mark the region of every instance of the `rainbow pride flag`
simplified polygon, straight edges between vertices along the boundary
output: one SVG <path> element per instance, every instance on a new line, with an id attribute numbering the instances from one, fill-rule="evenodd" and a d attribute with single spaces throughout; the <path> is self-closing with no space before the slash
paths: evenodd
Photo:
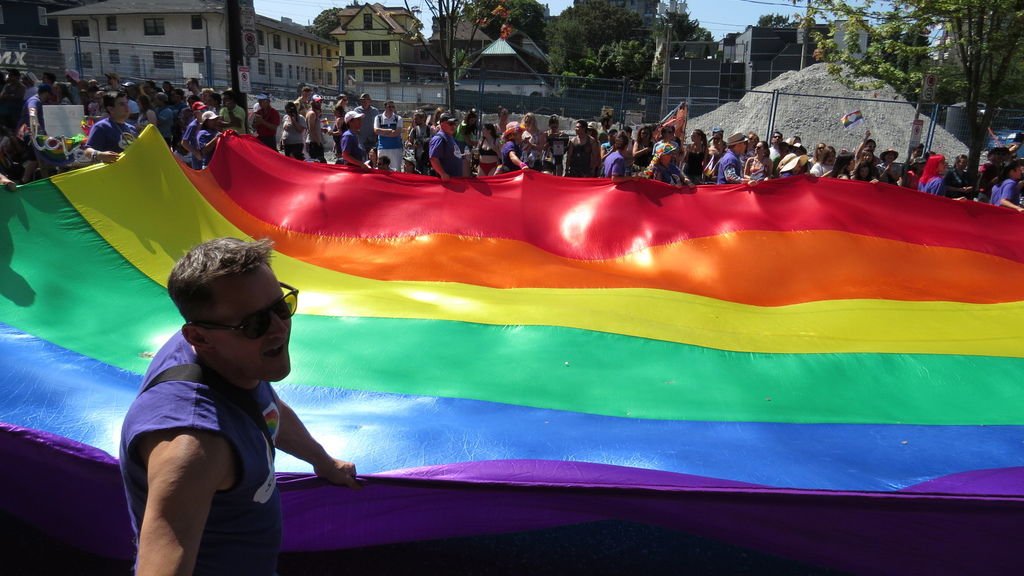
<path id="1" fill-rule="evenodd" d="M 285 550 L 307 551 L 535 529 L 613 518 L 658 525 L 856 573 L 1011 573 L 1020 562 L 1017 533 L 1024 520 L 1024 328 L 1023 219 L 1008 210 L 876 184 L 805 177 L 682 192 L 657 182 L 559 178 L 531 172 L 453 181 L 295 162 L 242 135 L 222 138 L 209 170 L 197 172 L 178 164 L 154 129 L 148 128 L 118 162 L 63 174 L 0 196 L 0 387 L 0 508 L 81 549 L 113 557 L 132 555 L 131 535 L 115 458 L 119 428 L 151 356 L 182 324 L 164 289 L 172 263 L 197 242 L 220 236 L 275 239 L 274 269 L 281 280 L 301 289 L 292 338 L 293 373 L 277 389 L 331 453 L 356 462 L 368 486 L 357 492 L 322 485 L 305 465 L 282 454 L 278 461 L 285 519 Z"/>
<path id="2" fill-rule="evenodd" d="M 864 118 L 860 110 L 855 110 L 844 115 L 840 118 L 843 127 L 849 129 L 865 121 Z"/>

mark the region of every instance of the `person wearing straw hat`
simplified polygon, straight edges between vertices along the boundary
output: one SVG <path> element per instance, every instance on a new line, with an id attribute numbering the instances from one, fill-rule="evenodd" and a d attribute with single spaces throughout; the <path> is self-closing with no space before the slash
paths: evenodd
<path id="1" fill-rule="evenodd" d="M 747 145 L 747 138 L 745 134 L 738 132 L 729 136 L 725 143 L 728 149 L 718 164 L 717 179 L 717 184 L 737 184 L 743 182 L 742 171 L 743 167 L 740 158 L 745 154 Z"/>
<path id="2" fill-rule="evenodd" d="M 878 178 L 880 182 L 899 185 L 900 175 L 897 170 L 895 164 L 895 160 L 899 157 L 899 152 L 892 148 L 888 148 L 879 155 L 880 162 L 877 166 Z"/>
<path id="3" fill-rule="evenodd" d="M 797 175 L 802 174 L 809 158 L 806 155 L 793 153 L 790 153 L 781 159 L 779 167 L 779 178 L 784 178 Z"/>

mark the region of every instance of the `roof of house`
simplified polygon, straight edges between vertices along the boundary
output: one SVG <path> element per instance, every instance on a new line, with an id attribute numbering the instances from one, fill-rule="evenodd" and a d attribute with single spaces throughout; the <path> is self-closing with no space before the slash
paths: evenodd
<path id="1" fill-rule="evenodd" d="M 333 35 L 342 35 L 347 34 L 348 28 L 352 23 L 356 16 L 366 8 L 383 20 L 393 34 L 407 34 L 408 30 L 397 21 L 393 16 L 401 15 L 414 16 L 404 7 L 386 7 L 378 3 L 361 5 L 343 9 L 339 13 L 339 26 L 330 32 Z M 356 25 L 361 25 L 361 22 L 357 22 Z"/>
<path id="2" fill-rule="evenodd" d="M 477 64 L 480 60 L 490 57 L 513 57 L 523 65 L 528 72 L 543 80 L 535 68 L 531 65 L 520 55 L 518 50 L 514 46 L 504 39 L 499 38 L 475 54 L 469 66 L 471 68 L 478 67 Z"/>
<path id="3" fill-rule="evenodd" d="M 57 16 L 129 14 L 199 13 L 224 12 L 224 0 L 106 0 L 98 2 L 50 13 L 51 16 Z"/>
<path id="4" fill-rule="evenodd" d="M 83 4 L 84 0 L 35 0 L 29 1 L 25 0 L 20 3 L 34 4 L 34 5 L 55 7 L 59 8 L 69 8 L 78 6 Z"/>
<path id="5" fill-rule="evenodd" d="M 481 51 L 480 55 L 485 56 L 508 55 L 517 55 L 516 51 L 506 40 L 499 38 Z"/>
<path id="6" fill-rule="evenodd" d="M 256 18 L 258 25 L 266 26 L 268 28 L 281 31 L 300 36 L 309 40 L 329 45 L 336 45 L 333 40 L 323 38 L 312 33 L 308 27 L 292 22 L 286 22 L 274 19 L 257 14 Z"/>
<path id="7" fill-rule="evenodd" d="M 480 28 L 476 28 L 475 33 L 473 24 L 465 20 L 460 20 L 456 29 L 455 39 L 463 41 L 485 42 L 488 43 L 494 40 Z M 440 26 L 434 25 L 433 32 L 428 42 L 440 42 Z"/>
<path id="8" fill-rule="evenodd" d="M 225 8 L 224 0 L 106 0 L 104 1 L 50 13 L 49 16 L 91 16 L 125 14 L 196 14 L 223 13 Z M 257 24 L 272 29 L 288 33 L 325 44 L 334 44 L 331 40 L 322 38 L 310 32 L 308 27 L 297 23 L 278 20 L 256 14 Z"/>
<path id="9" fill-rule="evenodd" d="M 545 62 L 550 62 L 549 57 L 531 37 L 520 30 L 516 29 L 509 38 L 524 53 L 532 57 Z"/>

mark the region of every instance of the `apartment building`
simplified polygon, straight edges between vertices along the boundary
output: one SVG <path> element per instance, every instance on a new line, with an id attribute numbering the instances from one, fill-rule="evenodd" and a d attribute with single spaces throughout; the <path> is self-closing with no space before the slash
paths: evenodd
<path id="1" fill-rule="evenodd" d="M 204 84 L 222 87 L 230 84 L 226 9 L 223 0 L 107 0 L 102 2 L 50 13 L 49 17 L 57 19 L 62 52 L 68 68 L 78 69 L 85 77 L 98 77 L 107 72 L 116 72 L 123 78 L 166 80 L 178 83 L 189 77 L 203 77 Z M 313 34 L 305 27 L 285 18 L 278 20 L 256 15 L 258 55 L 247 59 L 254 89 L 269 87 L 289 89 L 303 83 L 337 87 L 338 49 L 334 43 Z"/>

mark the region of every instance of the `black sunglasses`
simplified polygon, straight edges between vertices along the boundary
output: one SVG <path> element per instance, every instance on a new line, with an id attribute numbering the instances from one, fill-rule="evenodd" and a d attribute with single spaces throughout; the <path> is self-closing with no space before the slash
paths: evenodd
<path id="1" fill-rule="evenodd" d="M 212 329 L 221 329 L 239 331 L 248 339 L 257 339 L 263 336 L 268 330 L 272 321 L 271 314 L 276 314 L 280 319 L 285 320 L 291 318 L 297 311 L 297 299 L 299 290 L 283 282 L 278 284 L 287 291 L 281 298 L 265 308 L 248 315 L 237 325 L 229 325 L 199 321 L 191 321 L 186 324 Z"/>

